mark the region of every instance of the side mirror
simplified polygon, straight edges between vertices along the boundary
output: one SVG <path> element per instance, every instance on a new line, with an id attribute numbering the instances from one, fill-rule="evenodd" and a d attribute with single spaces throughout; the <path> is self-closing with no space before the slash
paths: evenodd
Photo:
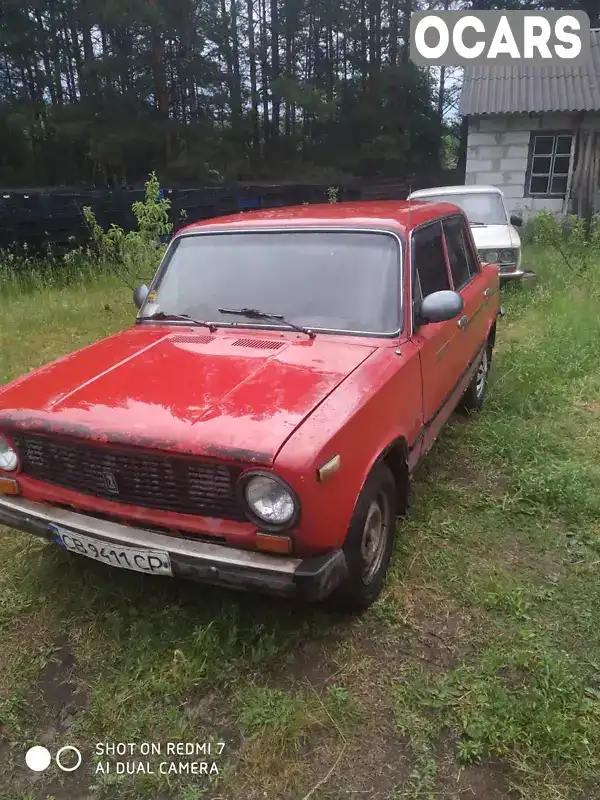
<path id="1" fill-rule="evenodd" d="M 462 297 L 456 292 L 448 290 L 443 290 L 432 293 L 423 299 L 418 316 L 419 324 L 425 324 L 451 320 L 463 312 L 464 304 Z"/>
<path id="2" fill-rule="evenodd" d="M 523 220 L 520 216 L 516 215 L 511 215 L 510 218 L 510 224 L 514 226 L 515 227 L 521 227 L 523 223 Z"/>
<path id="3" fill-rule="evenodd" d="M 149 292 L 148 287 L 144 284 L 143 284 L 135 288 L 133 295 L 133 299 L 135 304 L 138 309 L 140 309 L 146 299 Z"/>

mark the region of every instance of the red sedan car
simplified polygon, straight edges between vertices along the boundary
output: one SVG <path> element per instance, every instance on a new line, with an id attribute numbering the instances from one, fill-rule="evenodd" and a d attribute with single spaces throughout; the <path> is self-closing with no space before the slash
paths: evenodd
<path id="1" fill-rule="evenodd" d="M 458 403 L 477 410 L 483 401 L 499 311 L 498 266 L 480 264 L 466 217 L 451 204 L 388 201 L 316 205 L 245 213 L 190 225 L 173 239 L 150 287 L 135 290 L 139 313 L 132 327 L 23 376 L 0 389 L 0 523 L 44 537 L 67 550 L 122 568 L 318 600 L 331 596 L 346 609 L 366 609 L 380 592 L 394 548 L 397 517 L 408 508 L 411 474 Z"/>

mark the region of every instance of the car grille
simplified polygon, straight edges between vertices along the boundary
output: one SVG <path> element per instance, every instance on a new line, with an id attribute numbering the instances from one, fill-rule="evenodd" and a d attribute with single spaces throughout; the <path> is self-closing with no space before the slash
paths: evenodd
<path id="1" fill-rule="evenodd" d="M 23 472 L 35 479 L 88 495 L 100 497 L 116 502 L 174 512 L 242 521 L 246 518 L 235 498 L 234 485 L 240 470 L 222 465 L 184 457 L 148 455 L 115 448 L 57 439 L 48 436 L 19 432 L 11 436 L 20 454 Z"/>

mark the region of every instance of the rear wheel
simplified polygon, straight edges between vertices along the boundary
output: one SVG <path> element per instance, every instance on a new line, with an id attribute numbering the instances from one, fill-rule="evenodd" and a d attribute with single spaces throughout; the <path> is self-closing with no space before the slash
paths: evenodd
<path id="1" fill-rule="evenodd" d="M 376 600 L 380 593 L 393 552 L 396 536 L 396 524 L 397 492 L 395 480 L 390 470 L 383 464 L 378 464 L 373 470 L 367 480 L 359 497 L 343 548 L 348 566 L 348 576 L 333 594 L 332 600 L 339 609 L 353 612 L 365 610 Z"/>

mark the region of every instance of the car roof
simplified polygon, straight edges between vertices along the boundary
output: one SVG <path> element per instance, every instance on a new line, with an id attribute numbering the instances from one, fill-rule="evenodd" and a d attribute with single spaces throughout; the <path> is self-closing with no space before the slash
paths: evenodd
<path id="1" fill-rule="evenodd" d="M 177 235 L 214 230 L 255 229 L 287 227 L 294 228 L 303 227 L 360 228 L 389 230 L 402 235 L 425 222 L 453 213 L 462 213 L 458 207 L 452 204 L 443 202 L 414 202 L 390 200 L 382 201 L 363 201 L 315 204 L 285 207 L 248 211 L 200 221 L 182 228 Z"/>
<path id="2" fill-rule="evenodd" d="M 503 194 L 499 187 L 491 185 L 453 185 L 451 186 L 442 186 L 416 190 L 409 195 L 410 198 L 424 198 L 430 196 L 460 194 L 470 194 L 489 193 L 491 192 L 499 194 Z"/>

